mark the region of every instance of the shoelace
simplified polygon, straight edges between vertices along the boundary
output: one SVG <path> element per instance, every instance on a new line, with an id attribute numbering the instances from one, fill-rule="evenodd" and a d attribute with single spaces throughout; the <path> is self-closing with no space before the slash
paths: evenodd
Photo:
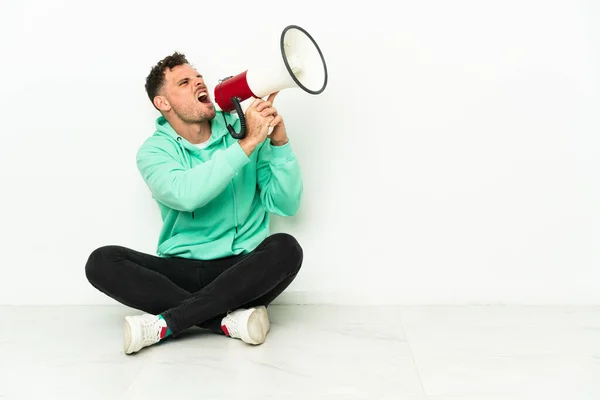
<path id="1" fill-rule="evenodd" d="M 155 320 L 149 320 L 143 321 L 143 327 L 142 342 L 146 345 L 152 344 L 158 342 L 160 339 L 160 335 L 161 327 L 157 324 L 158 318 Z"/>
<path id="2" fill-rule="evenodd" d="M 230 335 L 230 336 L 234 337 L 238 337 L 239 336 L 239 332 L 237 320 L 234 315 L 232 318 L 231 314 L 228 314 L 225 318 L 225 324 Z"/>

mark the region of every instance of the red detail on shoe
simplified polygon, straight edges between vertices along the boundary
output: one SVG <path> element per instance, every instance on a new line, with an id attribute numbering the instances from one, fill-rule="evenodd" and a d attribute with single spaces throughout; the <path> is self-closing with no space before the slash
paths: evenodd
<path id="1" fill-rule="evenodd" d="M 160 334 L 160 338 L 163 339 L 166 335 L 167 331 L 167 327 L 162 327 L 161 330 Z"/>
<path id="2" fill-rule="evenodd" d="M 226 336 L 230 336 L 230 334 L 226 326 L 224 325 L 221 326 L 223 332 L 224 332 Z"/>

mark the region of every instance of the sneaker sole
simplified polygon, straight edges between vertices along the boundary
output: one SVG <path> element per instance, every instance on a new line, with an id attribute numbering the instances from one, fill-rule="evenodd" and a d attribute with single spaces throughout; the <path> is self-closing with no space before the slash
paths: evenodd
<path id="1" fill-rule="evenodd" d="M 240 332 L 242 340 L 247 343 L 255 345 L 261 344 L 265 341 L 267 332 L 270 328 L 267 311 L 265 307 L 257 307 L 250 315 L 247 322 L 247 332 Z"/>
<path id="2" fill-rule="evenodd" d="M 132 346 L 134 342 L 138 342 L 140 339 L 135 340 L 137 335 L 135 334 L 135 330 L 132 330 L 132 326 L 130 322 L 130 317 L 125 317 L 123 329 L 124 348 L 125 354 L 130 354 L 135 352 Z"/>
<path id="3" fill-rule="evenodd" d="M 261 306 L 257 308 L 257 312 L 263 313 L 264 315 L 265 316 L 261 316 L 261 320 L 265 334 L 266 335 L 270 330 L 270 323 L 266 307 L 265 306 Z"/>

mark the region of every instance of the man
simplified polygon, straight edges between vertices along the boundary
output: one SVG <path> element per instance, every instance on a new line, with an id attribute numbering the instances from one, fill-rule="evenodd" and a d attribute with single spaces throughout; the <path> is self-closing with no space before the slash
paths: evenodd
<path id="1" fill-rule="evenodd" d="M 94 287 L 123 304 L 144 311 L 142 315 L 126 317 L 124 323 L 124 349 L 126 354 L 134 353 L 169 336 L 176 336 L 188 327 L 197 326 L 255 345 L 263 343 L 270 328 L 266 307 L 289 286 L 299 271 L 303 260 L 303 249 L 290 234 L 269 234 L 269 213 L 285 216 L 295 215 L 299 208 L 303 187 L 298 161 L 291 148 L 282 117 L 273 106 L 274 92 L 267 100 L 255 99 L 246 111 L 247 137 L 235 140 L 227 130 L 224 118 L 239 131 L 239 119 L 229 114 L 216 111 L 202 77 L 188 62 L 184 54 L 176 52 L 154 65 L 146 81 L 146 91 L 154 106 L 162 115 L 156 119 L 156 131 L 140 147 L 137 154 L 137 166 L 160 210 L 163 224 L 159 237 L 156 256 L 119 246 L 104 246 L 93 251 L 86 264 L 86 277 Z"/>

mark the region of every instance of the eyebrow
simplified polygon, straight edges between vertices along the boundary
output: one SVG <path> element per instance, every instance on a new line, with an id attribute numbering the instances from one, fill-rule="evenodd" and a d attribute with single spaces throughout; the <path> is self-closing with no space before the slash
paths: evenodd
<path id="1" fill-rule="evenodd" d="M 178 80 L 177 85 L 179 85 L 183 82 L 190 79 L 189 77 L 186 77 L 182 78 L 179 82 Z M 196 77 L 202 77 L 202 75 L 201 74 L 197 74 Z"/>

